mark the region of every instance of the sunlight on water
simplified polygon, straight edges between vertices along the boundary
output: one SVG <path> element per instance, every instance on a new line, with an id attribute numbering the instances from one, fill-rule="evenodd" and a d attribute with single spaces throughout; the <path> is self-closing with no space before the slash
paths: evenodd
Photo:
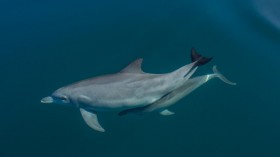
<path id="1" fill-rule="evenodd" d="M 280 8 L 279 10 L 280 5 L 280 1 L 274 0 L 261 0 L 257 1 L 253 1 L 253 2 L 255 6 L 257 11 L 259 12 L 263 19 L 270 23 L 271 25 L 279 30 L 280 30 Z"/>

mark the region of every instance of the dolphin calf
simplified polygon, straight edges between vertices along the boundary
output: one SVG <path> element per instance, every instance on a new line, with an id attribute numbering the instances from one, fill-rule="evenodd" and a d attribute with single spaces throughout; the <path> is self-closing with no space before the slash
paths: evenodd
<path id="1" fill-rule="evenodd" d="M 129 109 L 123 111 L 118 114 L 122 116 L 129 113 L 142 114 L 150 112 L 159 111 L 160 114 L 166 116 L 176 114 L 173 112 L 168 110 L 167 108 L 174 104 L 187 95 L 193 91 L 213 78 L 218 78 L 224 82 L 230 85 L 236 85 L 236 83 L 230 81 L 224 76 L 219 72 L 216 66 L 213 66 L 212 71 L 213 69 L 213 74 L 209 74 L 192 78 L 186 80 L 184 84 L 171 92 L 155 102 L 151 104 L 146 106 Z"/>
<path id="2" fill-rule="evenodd" d="M 138 59 L 130 64 L 118 73 L 95 77 L 74 83 L 58 89 L 51 94 L 53 95 L 41 99 L 41 103 L 50 103 L 67 104 L 71 106 L 75 106 L 79 108 L 82 116 L 88 126 L 97 131 L 103 132 L 106 130 L 99 124 L 97 113 L 105 111 L 119 111 L 120 115 L 123 115 L 130 112 L 149 112 L 159 110 L 164 114 L 168 114 L 169 111 L 166 108 L 180 99 L 188 93 L 187 91 L 191 91 L 190 82 L 187 82 L 197 69 L 198 66 L 203 65 L 210 61 L 212 58 L 207 58 L 200 55 L 193 49 L 192 50 L 191 57 L 193 62 L 169 73 L 161 74 L 144 73 L 141 67 L 142 59 Z M 198 81 L 191 81 L 198 85 Z"/>

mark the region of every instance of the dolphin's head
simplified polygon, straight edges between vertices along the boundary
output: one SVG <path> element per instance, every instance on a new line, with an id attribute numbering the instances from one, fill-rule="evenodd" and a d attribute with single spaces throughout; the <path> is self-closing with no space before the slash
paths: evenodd
<path id="1" fill-rule="evenodd" d="M 51 96 L 45 97 L 41 99 L 41 103 L 50 103 L 65 104 L 69 104 L 71 103 L 69 95 L 67 91 L 67 89 L 63 88 L 59 88 L 61 89 L 56 90 Z"/>

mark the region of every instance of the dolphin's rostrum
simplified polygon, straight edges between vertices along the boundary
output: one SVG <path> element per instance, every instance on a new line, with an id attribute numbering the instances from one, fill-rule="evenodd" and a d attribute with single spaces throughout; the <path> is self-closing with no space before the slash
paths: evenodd
<path id="1" fill-rule="evenodd" d="M 191 55 L 192 63 L 184 66 L 172 72 L 163 74 L 144 73 L 141 68 L 142 59 L 138 59 L 119 72 L 114 74 L 96 77 L 78 82 L 58 89 L 50 96 L 46 97 L 41 100 L 42 103 L 51 103 L 68 104 L 79 108 L 82 116 L 88 126 L 97 131 L 104 132 L 105 130 L 99 123 L 97 113 L 105 111 L 119 111 L 119 115 L 124 115 L 128 113 L 135 113 L 140 114 L 157 111 L 163 115 L 170 115 L 175 114 L 167 109 L 167 108 L 212 78 L 217 77 L 229 84 L 234 85 L 236 84 L 226 79 L 222 74 L 220 74 L 215 66 L 213 68 L 214 73 L 198 77 L 190 78 L 200 65 L 207 64 L 212 58 L 203 57 L 196 52 L 195 49 L 191 49 Z"/>

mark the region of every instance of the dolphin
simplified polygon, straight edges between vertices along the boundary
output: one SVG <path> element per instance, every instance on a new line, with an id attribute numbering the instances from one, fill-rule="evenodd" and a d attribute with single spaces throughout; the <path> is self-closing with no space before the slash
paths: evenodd
<path id="1" fill-rule="evenodd" d="M 129 110 L 148 106 L 164 98 L 165 99 L 177 90 L 185 84 L 197 69 L 198 66 L 208 63 L 212 58 L 201 57 L 193 48 L 191 55 L 193 62 L 169 73 L 161 74 L 144 73 L 141 67 L 143 59 L 137 59 L 118 73 L 95 77 L 77 82 L 60 88 L 55 91 L 49 96 L 41 99 L 41 103 L 48 103 L 69 104 L 67 105 L 78 107 L 84 120 L 88 126 L 97 131 L 101 132 L 105 132 L 105 129 L 99 124 L 97 113 L 107 111 L 117 111 L 124 112 Z"/>

